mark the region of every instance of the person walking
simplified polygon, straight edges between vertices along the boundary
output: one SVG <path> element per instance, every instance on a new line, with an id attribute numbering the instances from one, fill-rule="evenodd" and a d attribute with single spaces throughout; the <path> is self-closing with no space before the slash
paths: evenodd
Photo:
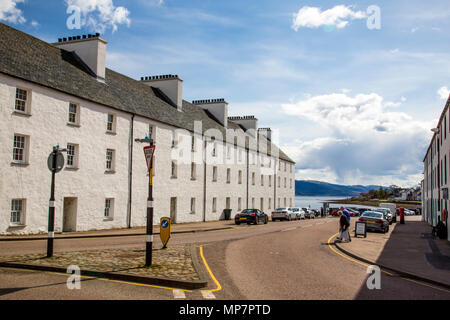
<path id="1" fill-rule="evenodd" d="M 350 240 L 349 229 L 349 223 L 347 217 L 342 213 L 344 212 L 340 211 L 338 212 L 339 220 L 339 229 L 340 235 L 338 238 L 339 241 L 344 241 L 348 242 L 352 240 Z"/>
<path id="2" fill-rule="evenodd" d="M 342 211 L 343 215 L 347 218 L 348 222 L 348 229 L 350 228 L 350 221 L 351 217 L 350 213 L 347 209 L 342 206 L 341 206 L 340 210 Z M 350 233 L 349 230 L 347 230 L 348 236 L 348 240 L 351 241 Z"/>

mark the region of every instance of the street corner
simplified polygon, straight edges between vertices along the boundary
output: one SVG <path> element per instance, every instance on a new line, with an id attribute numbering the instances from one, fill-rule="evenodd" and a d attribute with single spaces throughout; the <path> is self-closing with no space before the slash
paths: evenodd
<path id="1" fill-rule="evenodd" d="M 95 250 L 56 253 L 49 259 L 43 254 L 36 254 L 9 256 L 0 257 L 0 267 L 24 269 L 62 273 L 72 275 L 77 270 L 83 276 L 116 280 L 183 289 L 198 289 L 207 286 L 207 282 L 202 275 L 195 250 L 189 245 L 176 245 L 163 249 L 153 249 L 153 265 L 145 267 L 145 250 L 137 248 L 131 249 L 117 249 Z"/>

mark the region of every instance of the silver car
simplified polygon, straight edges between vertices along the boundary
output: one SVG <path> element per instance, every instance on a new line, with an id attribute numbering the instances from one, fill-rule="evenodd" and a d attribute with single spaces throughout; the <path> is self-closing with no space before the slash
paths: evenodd
<path id="1" fill-rule="evenodd" d="M 272 213 L 272 221 L 281 220 L 287 220 L 289 221 L 293 220 L 297 220 L 297 213 L 291 210 L 295 208 L 286 207 L 288 208 L 278 208 L 274 211 Z"/>
<path id="2" fill-rule="evenodd" d="M 292 208 L 292 209 L 297 215 L 297 219 L 306 219 L 304 210 L 300 208 Z"/>

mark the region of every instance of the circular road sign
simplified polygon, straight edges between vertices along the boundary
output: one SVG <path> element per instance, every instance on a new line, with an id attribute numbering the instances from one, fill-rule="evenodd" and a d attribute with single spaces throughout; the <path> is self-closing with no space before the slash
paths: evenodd
<path id="1" fill-rule="evenodd" d="M 64 166 L 65 162 L 63 154 L 61 152 L 57 152 L 56 155 L 56 166 L 57 167 L 53 168 L 53 160 L 54 154 L 53 152 L 49 155 L 47 163 L 49 171 L 53 171 L 56 173 L 60 172 Z"/>

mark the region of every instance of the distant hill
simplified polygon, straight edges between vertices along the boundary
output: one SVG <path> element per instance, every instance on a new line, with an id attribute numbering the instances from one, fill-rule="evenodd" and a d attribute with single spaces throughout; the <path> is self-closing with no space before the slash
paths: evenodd
<path id="1" fill-rule="evenodd" d="M 371 185 L 367 186 L 357 185 L 349 186 L 333 184 L 318 181 L 301 180 L 295 181 L 296 195 L 301 196 L 344 196 L 342 197 L 358 196 L 362 193 L 366 193 L 373 189 L 379 189 L 379 186 Z"/>

